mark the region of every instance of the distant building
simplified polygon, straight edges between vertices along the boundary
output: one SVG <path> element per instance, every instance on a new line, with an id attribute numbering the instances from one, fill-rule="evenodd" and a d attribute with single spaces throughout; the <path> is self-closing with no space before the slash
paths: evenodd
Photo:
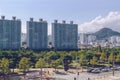
<path id="1" fill-rule="evenodd" d="M 92 43 L 93 45 L 96 40 L 96 36 L 92 35 L 89 35 L 88 38 L 88 44 L 92 45 Z"/>
<path id="2" fill-rule="evenodd" d="M 71 23 L 69 24 L 64 21 L 62 22 L 64 23 L 58 23 L 56 19 L 54 23 L 52 23 L 52 44 L 54 48 L 54 49 L 61 50 L 72 50 L 70 49 L 74 50 L 72 49 L 77 49 L 77 42 L 78 38 L 77 40 L 78 34 L 78 25 L 77 24 L 73 24 L 73 21 L 69 22 Z"/>
<path id="3" fill-rule="evenodd" d="M 83 33 L 81 33 L 80 32 L 79 37 L 78 41 L 79 39 L 79 44 L 82 45 L 88 45 L 88 38 L 87 34 Z"/>
<path id="4" fill-rule="evenodd" d="M 27 34 L 25 33 L 21 33 L 21 47 L 23 48 L 27 48 Z"/>
<path id="5" fill-rule="evenodd" d="M 5 16 L 0 17 L 3 19 L 0 19 L 0 49 L 20 49 L 21 45 L 21 21 L 17 19 L 16 20 L 16 16 L 15 18 L 14 16 L 12 20 L 9 20 L 5 19 Z"/>
<path id="6" fill-rule="evenodd" d="M 93 47 L 95 40 L 96 42 L 96 36 L 92 35 L 89 35 L 85 33 L 80 33 L 78 36 L 78 46 L 80 49 L 87 48 L 92 48 L 92 45 Z"/>
<path id="7" fill-rule="evenodd" d="M 120 36 L 112 36 L 111 38 L 110 36 L 110 41 L 112 44 L 116 43 L 120 43 Z"/>
<path id="8" fill-rule="evenodd" d="M 114 48 L 115 47 L 120 46 L 120 36 L 114 36 L 110 37 L 109 41 L 110 41 Z"/>
<path id="9" fill-rule="evenodd" d="M 51 49 L 52 47 L 52 35 L 48 35 L 48 48 Z"/>
<path id="10" fill-rule="evenodd" d="M 27 21 L 27 45 L 28 49 L 32 49 L 39 50 L 47 49 L 47 25 L 48 25 L 46 21 L 43 21 L 41 18 L 40 21 L 33 21 L 33 18 L 30 18 L 30 21 Z"/>

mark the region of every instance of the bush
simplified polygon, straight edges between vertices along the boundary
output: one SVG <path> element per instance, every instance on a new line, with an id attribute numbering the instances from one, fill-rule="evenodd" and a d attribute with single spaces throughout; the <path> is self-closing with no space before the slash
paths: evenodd
<path id="1" fill-rule="evenodd" d="M 64 65 L 60 65 L 56 68 L 61 69 L 65 68 L 62 66 Z"/>

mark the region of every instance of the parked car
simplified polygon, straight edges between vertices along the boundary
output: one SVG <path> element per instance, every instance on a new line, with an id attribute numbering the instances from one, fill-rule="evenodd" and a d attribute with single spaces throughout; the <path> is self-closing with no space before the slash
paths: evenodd
<path id="1" fill-rule="evenodd" d="M 102 71 L 99 69 L 95 69 L 90 72 L 94 73 L 100 73 Z"/>
<path id="2" fill-rule="evenodd" d="M 101 69 L 101 72 L 107 72 L 111 70 L 110 67 L 105 67 Z"/>
<path id="3" fill-rule="evenodd" d="M 92 70 L 95 70 L 93 68 L 89 68 L 88 67 L 87 72 L 92 72 Z"/>

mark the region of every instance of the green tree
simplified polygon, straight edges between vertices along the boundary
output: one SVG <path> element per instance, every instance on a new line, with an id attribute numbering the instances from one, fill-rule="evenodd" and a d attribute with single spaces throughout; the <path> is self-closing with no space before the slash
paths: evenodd
<path id="1" fill-rule="evenodd" d="M 72 59 L 75 60 L 76 60 L 77 54 L 77 52 L 75 51 L 70 51 L 69 54 L 71 57 L 72 55 Z"/>
<path id="2" fill-rule="evenodd" d="M 58 60 L 52 60 L 51 63 L 51 67 L 55 69 L 55 73 L 58 66 L 60 63 L 60 59 L 56 59 Z"/>
<path id="3" fill-rule="evenodd" d="M 9 67 L 10 63 L 8 59 L 6 58 L 2 58 L 0 61 L 0 68 L 2 71 L 3 76 L 4 74 L 4 80 L 5 80 L 5 75 L 9 73 L 10 71 Z"/>
<path id="4" fill-rule="evenodd" d="M 111 53 L 108 58 L 108 61 L 111 62 L 113 61 L 114 54 L 112 53 Z"/>
<path id="5" fill-rule="evenodd" d="M 41 70 L 41 77 L 42 75 L 42 68 L 45 67 L 46 63 L 44 59 L 41 58 L 36 62 L 35 66 L 36 68 L 40 68 Z"/>
<path id="6" fill-rule="evenodd" d="M 83 63 L 86 64 L 86 56 L 83 52 L 79 57 L 80 65 L 82 66 Z"/>
<path id="7" fill-rule="evenodd" d="M 87 62 L 86 59 L 87 61 L 86 56 L 88 56 L 84 53 L 81 53 L 79 56 L 79 63 L 81 67 L 81 68 L 83 72 L 83 65 L 86 65 Z"/>
<path id="8" fill-rule="evenodd" d="M 45 67 L 46 63 L 44 59 L 41 58 L 36 62 L 35 67 L 38 68 Z"/>
<path id="9" fill-rule="evenodd" d="M 85 54 L 86 58 L 86 60 L 90 62 L 91 58 L 92 59 L 95 54 L 95 52 L 91 50 L 87 50 Z"/>
<path id="10" fill-rule="evenodd" d="M 120 52 L 116 57 L 116 62 L 119 62 L 120 64 Z"/>
<path id="11" fill-rule="evenodd" d="M 66 52 L 64 51 L 65 52 L 61 51 L 56 53 L 60 54 L 60 58 L 59 58 L 61 66 L 62 64 L 64 63 L 62 63 L 65 56 L 67 56 Z"/>
<path id="12" fill-rule="evenodd" d="M 100 61 L 104 62 L 106 59 L 106 54 L 105 53 L 101 53 L 100 60 Z"/>
<path id="13" fill-rule="evenodd" d="M 94 67 L 98 62 L 98 60 L 96 56 L 92 56 L 94 57 L 90 60 L 90 64 L 94 65 L 92 66 Z"/>
<path id="14" fill-rule="evenodd" d="M 30 66 L 30 63 L 29 58 L 24 57 L 20 60 L 19 65 L 19 69 L 22 69 L 24 73 L 29 70 Z"/>

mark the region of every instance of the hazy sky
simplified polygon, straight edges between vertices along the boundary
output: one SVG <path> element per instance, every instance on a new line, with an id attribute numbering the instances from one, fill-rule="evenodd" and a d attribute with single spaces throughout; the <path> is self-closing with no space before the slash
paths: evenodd
<path id="1" fill-rule="evenodd" d="M 54 19 L 58 19 L 60 23 L 62 20 L 66 20 L 68 22 L 72 20 L 76 23 L 79 24 L 79 31 L 83 32 L 88 31 L 86 32 L 94 31 L 97 29 L 93 26 L 94 29 L 88 29 L 91 25 L 92 21 L 95 21 L 97 17 L 97 22 L 101 21 L 101 20 L 105 19 L 104 25 L 106 21 L 106 17 L 109 17 L 111 15 L 118 14 L 115 16 L 120 16 L 120 0 L 0 0 L 0 15 L 5 15 L 7 19 L 11 19 L 12 16 L 16 16 L 23 21 L 22 27 L 22 31 L 25 32 L 26 22 L 31 17 L 32 17 L 36 20 L 40 19 L 38 18 L 43 18 L 43 19 L 48 21 L 49 25 L 48 31 L 50 35 L 51 32 L 50 27 L 52 21 L 53 23 Z M 120 18 L 118 19 L 118 23 L 120 19 Z M 87 26 L 87 30 L 84 29 L 86 29 L 86 25 Z M 100 25 L 102 24 L 104 23 L 100 23 Z M 119 22 L 118 25 L 120 25 Z M 97 25 L 98 27 L 100 26 L 98 25 Z M 108 25 L 106 26 L 107 28 L 108 26 Z M 101 26 L 104 27 L 106 27 L 105 26 Z M 99 16 L 99 21 L 98 19 Z"/>

